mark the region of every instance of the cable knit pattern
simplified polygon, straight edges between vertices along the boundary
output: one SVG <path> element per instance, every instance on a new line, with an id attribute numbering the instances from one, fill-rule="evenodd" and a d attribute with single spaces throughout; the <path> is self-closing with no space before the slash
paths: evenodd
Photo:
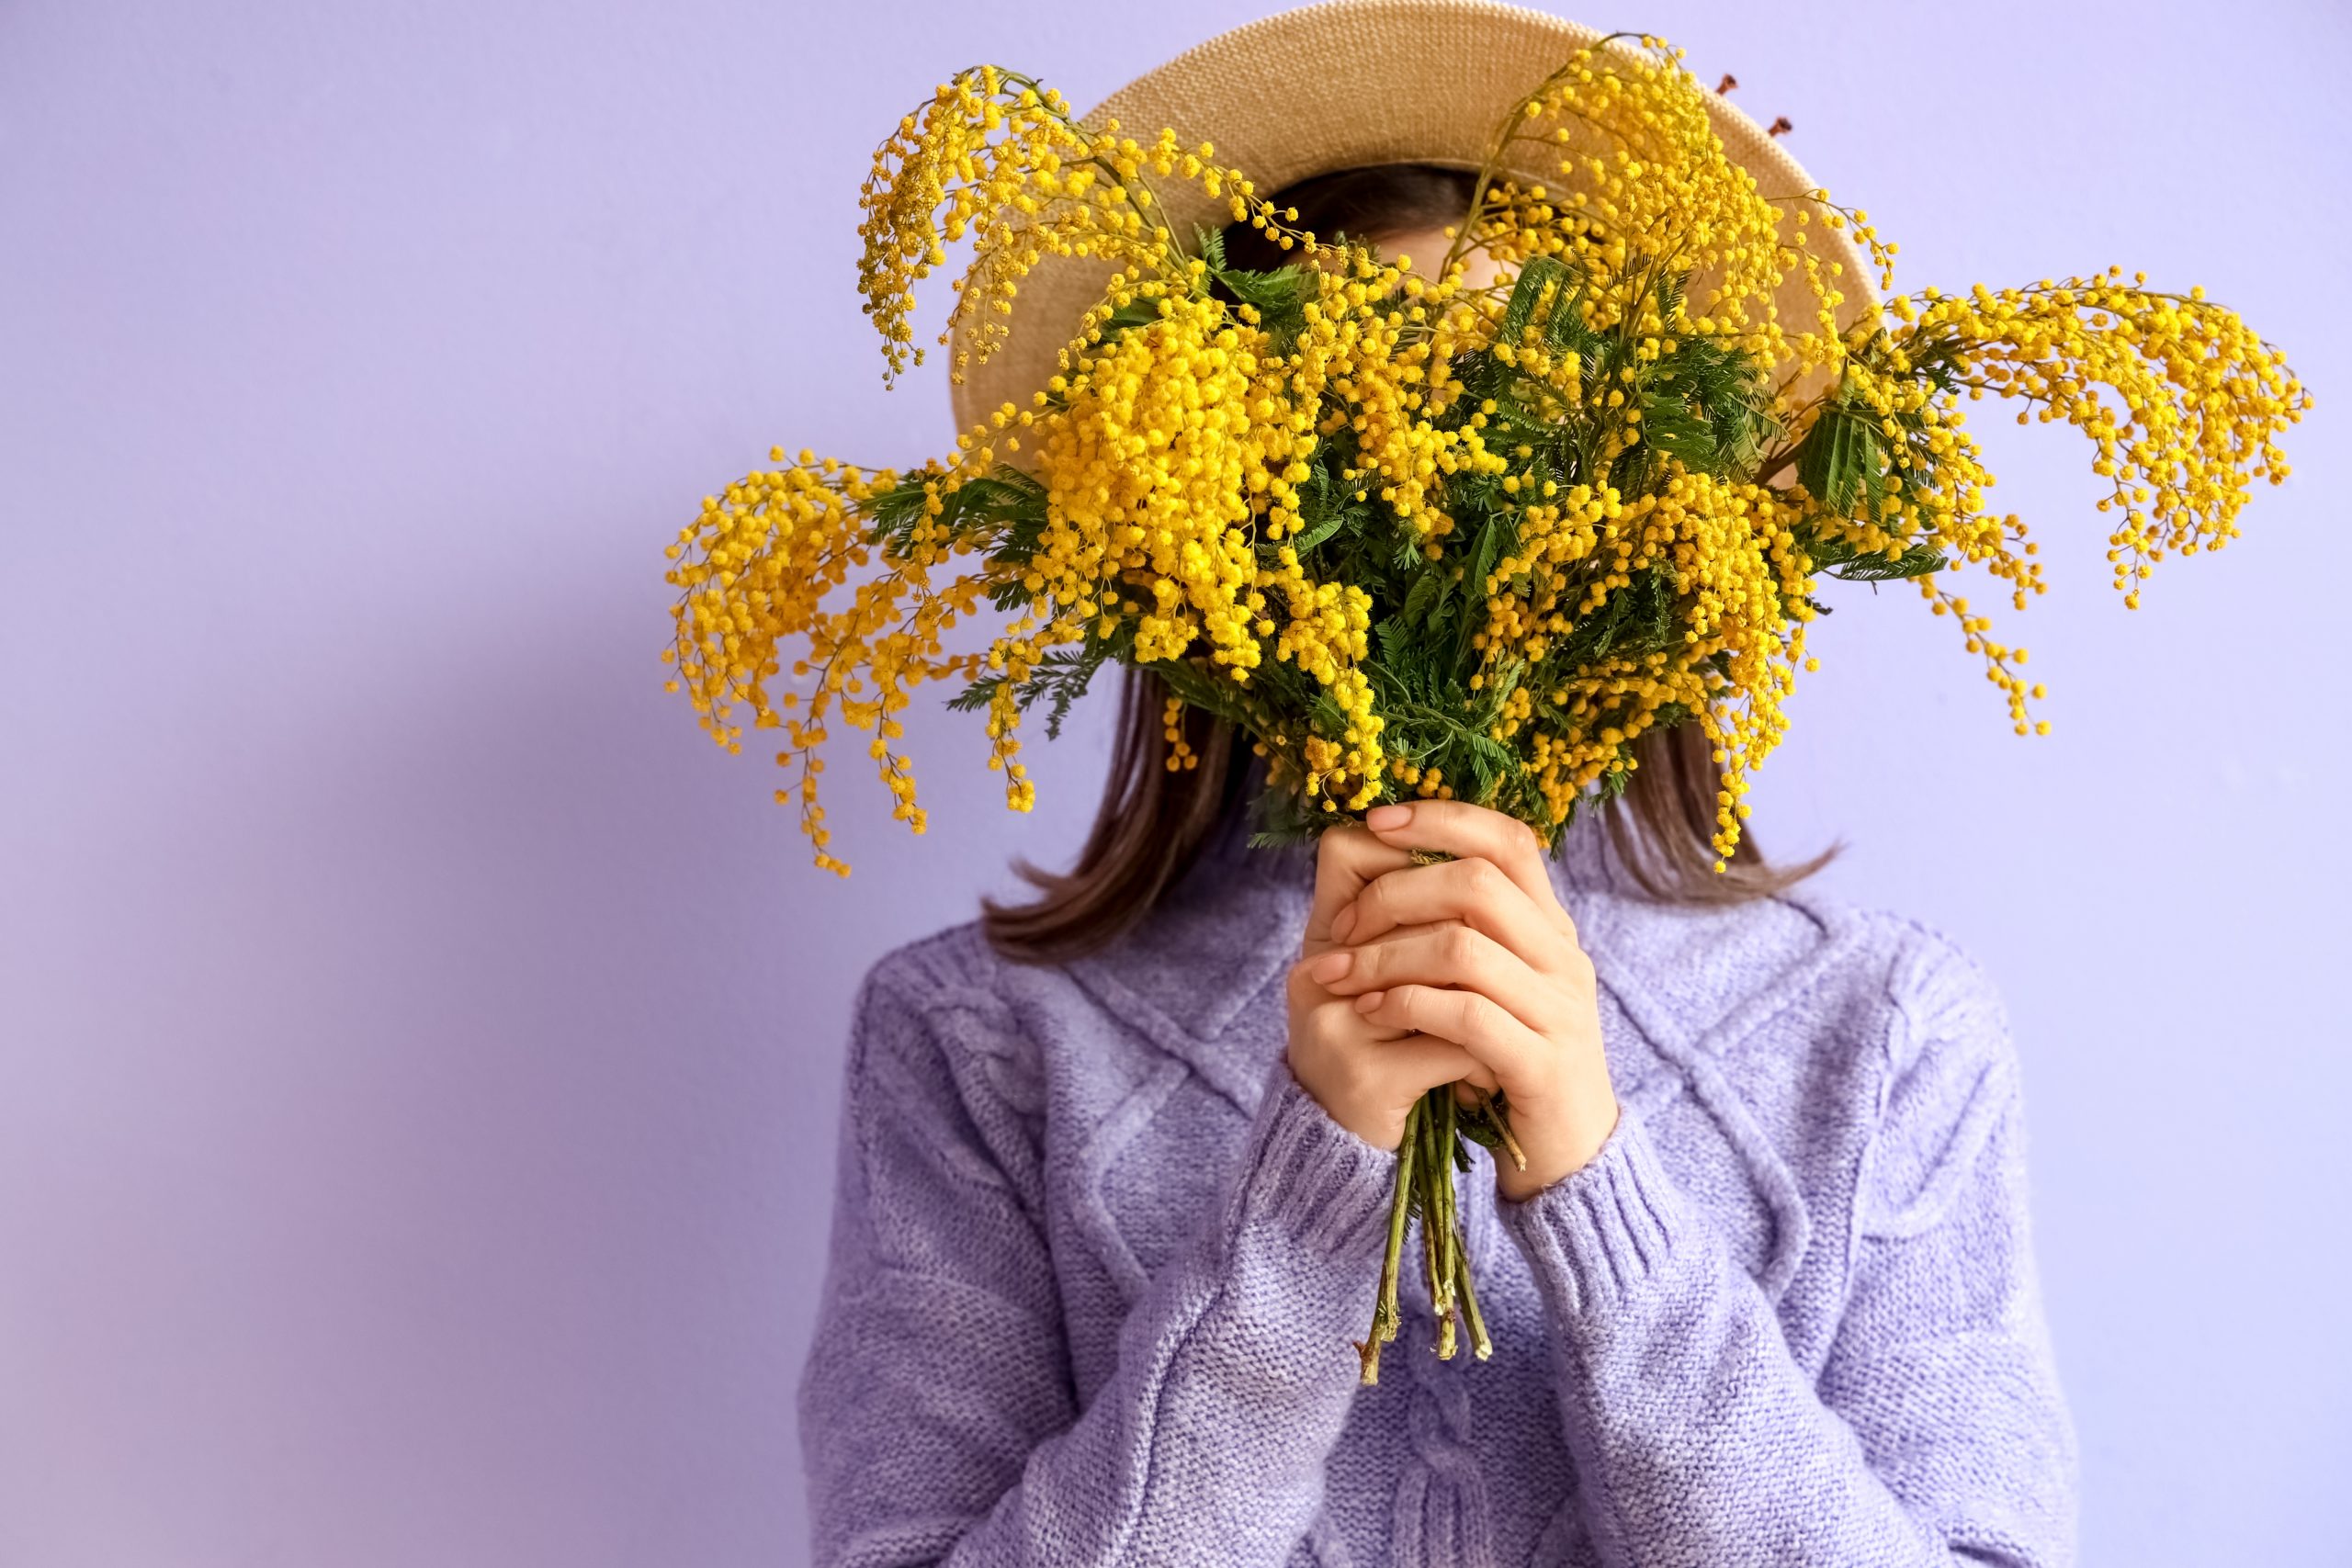
<path id="1" fill-rule="evenodd" d="M 1596 966 L 1621 1123 L 1592 1165 L 1522 1204 L 1498 1200 L 1485 1158 L 1462 1183 L 1465 1234 L 1498 1350 L 1489 1362 L 1435 1360 L 1425 1294 L 1408 1280 L 1405 1326 L 1376 1389 L 1358 1389 L 1351 1340 L 1365 1332 L 1384 1230 L 1392 1159 L 1331 1122 L 1283 1067 L 1283 972 L 1297 953 L 1312 862 L 1222 838 L 1133 938 L 1066 967 L 1003 964 L 967 924 L 905 946 L 876 964 L 860 993 L 850 1053 L 831 1258 L 800 1407 L 819 1562 L 831 1565 L 1402 1564 L 1720 1568 L 1747 1564 L 2062 1564 L 2073 1561 L 2075 1444 L 2046 1339 L 2029 1235 L 2017 1067 L 1996 988 L 1952 942 L 1917 923 L 1804 889 L 1736 908 L 1684 910 L 1639 898 L 1597 833 L 1573 832 L 1555 878 Z"/>

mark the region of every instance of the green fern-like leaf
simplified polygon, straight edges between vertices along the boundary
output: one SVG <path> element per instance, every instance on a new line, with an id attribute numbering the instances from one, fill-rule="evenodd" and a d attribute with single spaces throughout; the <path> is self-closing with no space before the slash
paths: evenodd
<path id="1" fill-rule="evenodd" d="M 1883 555 L 1860 554 L 1827 570 L 1826 574 L 1849 581 L 1877 581 L 1912 579 L 1944 570 L 1950 563 L 1944 556 L 1932 547 L 1915 544 L 1905 548 L 1897 558 L 1890 558 Z"/>
<path id="2" fill-rule="evenodd" d="M 1515 345 L 1521 342 L 1536 308 L 1548 286 L 1565 283 L 1567 269 L 1554 256 L 1538 256 L 1531 259 L 1522 268 L 1515 281 L 1498 333 L 1499 342 Z"/>
<path id="3" fill-rule="evenodd" d="M 1884 465 L 1880 437 L 1868 411 L 1838 398 L 1825 404 L 1794 454 L 1799 480 L 1812 496 L 1838 516 L 1851 515 L 1863 497 L 1871 492 Z"/>

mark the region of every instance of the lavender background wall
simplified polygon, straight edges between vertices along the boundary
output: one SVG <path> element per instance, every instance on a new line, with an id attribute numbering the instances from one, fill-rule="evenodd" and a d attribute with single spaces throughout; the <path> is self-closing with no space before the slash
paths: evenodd
<path id="1" fill-rule="evenodd" d="M 967 915 L 1015 853 L 1053 861 L 1075 844 L 1103 760 L 1101 713 L 1038 760 L 1041 810 L 1015 819 L 989 793 L 974 726 L 939 712 L 916 726 L 934 831 L 906 840 L 842 760 L 833 803 L 853 879 L 813 873 L 763 756 L 724 757 L 662 686 L 662 548 L 700 496 L 786 442 L 895 463 L 946 436 L 944 384 L 926 374 L 887 394 L 851 292 L 855 192 L 874 141 L 940 76 L 986 57 L 1032 65 L 1082 102 L 1257 6 L 763 3 L 9 4 L 0 7 L 0 1564 L 38 1568 L 793 1564 L 805 1554 L 791 1391 L 808 1345 L 847 998 L 884 947 Z M 2341 412 L 2352 391 L 2344 299 L 2346 14 L 2337 3 L 1935 6 L 1652 0 L 1586 19 L 1664 30 L 1761 116 L 1790 115 L 1798 155 L 1902 242 L 1911 284 L 2022 281 L 2117 261 L 2208 287 L 2288 344 L 2324 403 L 2294 444 L 2301 470 L 2221 557 L 2165 564 L 2135 616 L 2106 589 L 2085 455 L 2057 432 L 1993 430 L 2006 502 L 2041 525 L 2054 589 L 2019 621 L 2056 733 L 2019 741 L 1951 628 L 1903 592 L 1844 592 L 1787 745 L 1758 780 L 1758 836 L 1789 852 L 1847 838 L 1836 886 L 1941 925 L 2001 978 L 2026 1055 L 2050 1305 L 2085 1441 L 2089 1563 L 2352 1562 L 2340 1486 L 2352 1461 L 2345 888 Z"/>

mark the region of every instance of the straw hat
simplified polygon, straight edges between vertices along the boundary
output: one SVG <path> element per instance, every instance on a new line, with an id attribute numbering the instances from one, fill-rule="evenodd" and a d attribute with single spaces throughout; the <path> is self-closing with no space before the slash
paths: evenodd
<path id="1" fill-rule="evenodd" d="M 1115 117 L 1125 132 L 1147 141 L 1167 126 L 1187 145 L 1213 141 L 1218 163 L 1241 169 L 1265 197 L 1306 177 L 1355 166 L 1411 161 L 1476 171 L 1504 113 L 1577 50 L 1604 36 L 1590 27 L 1492 0 L 1325 0 L 1255 21 L 1210 39 L 1127 84 L 1082 118 L 1092 126 Z M 1023 405 L 1056 373 L 1056 355 L 1075 334 L 1085 310 L 1100 300 L 1110 266 L 1098 261 L 1048 255 L 1020 285 L 1006 339 L 952 391 L 958 430 L 968 430 L 1008 401 Z M 1710 118 L 1730 157 L 1751 172 L 1767 196 L 1795 196 L 1817 185 L 1767 131 L 1721 95 L 1708 95 Z M 1869 266 L 1847 232 L 1815 226 L 1810 247 L 1844 265 L 1842 325 L 1876 305 Z M 1159 191 L 1175 232 L 1189 239 L 1192 224 L 1221 225 L 1231 217 L 1224 203 L 1186 182 L 1170 182 Z M 1800 282 L 1792 282 L 1778 299 L 1784 321 L 1808 321 L 1815 307 Z M 1510 170 L 1527 181 L 1563 184 L 1556 166 Z M 1792 202 L 1783 230 L 1795 229 Z"/>

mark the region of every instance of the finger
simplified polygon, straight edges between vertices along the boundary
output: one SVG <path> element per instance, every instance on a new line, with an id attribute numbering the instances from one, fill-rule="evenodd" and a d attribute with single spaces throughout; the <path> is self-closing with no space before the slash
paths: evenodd
<path id="1" fill-rule="evenodd" d="M 1385 1075 L 1390 1102 L 1408 1105 L 1411 1099 L 1441 1086 L 1456 1082 L 1475 1075 L 1491 1078 L 1491 1075 L 1475 1056 L 1456 1043 L 1431 1035 L 1416 1033 L 1376 1043 L 1368 1049 L 1377 1069 Z"/>
<path id="2" fill-rule="evenodd" d="M 1572 923 L 1537 908 L 1500 868 L 1480 857 L 1406 868 L 1379 876 L 1357 895 L 1344 941 L 1359 948 L 1400 927 L 1455 920 L 1474 927 L 1515 952 L 1544 974 L 1558 973 L 1577 946 Z"/>
<path id="3" fill-rule="evenodd" d="M 1539 1034 L 1564 1004 L 1559 990 L 1518 954 L 1476 927 L 1451 921 L 1433 925 L 1403 927 L 1369 944 L 1336 949 L 1310 962 L 1309 970 L 1314 981 L 1331 996 L 1349 997 L 1406 984 L 1456 987 L 1478 991 L 1501 1005 Z"/>
<path id="4" fill-rule="evenodd" d="M 1327 1062 L 1338 1064 L 1348 1078 L 1347 1090 L 1351 1098 L 1402 1107 L 1430 1089 L 1468 1077 L 1492 1086 L 1493 1075 L 1458 1043 L 1412 1031 L 1391 1028 L 1363 1015 L 1348 1000 L 1339 998 L 1310 1010 L 1304 1026 Z"/>
<path id="5" fill-rule="evenodd" d="M 1307 952 L 1314 953 L 1346 936 L 1333 937 L 1333 919 L 1350 905 L 1365 886 L 1383 874 L 1414 864 L 1408 850 L 1386 844 L 1357 824 L 1350 823 L 1327 829 L 1318 840 L 1315 886 L 1310 902 L 1305 940 Z"/>
<path id="6" fill-rule="evenodd" d="M 1537 1034 L 1490 998 L 1476 992 L 1408 984 L 1358 996 L 1351 1004 L 1363 1019 L 1379 1026 L 1408 1032 L 1406 1038 L 1423 1033 L 1457 1044 L 1507 1089 L 1513 1081 L 1528 1082 L 1550 1046 Z"/>
<path id="7" fill-rule="evenodd" d="M 1556 892 L 1546 865 L 1544 844 L 1533 829 L 1515 818 L 1469 802 L 1432 799 L 1377 807 L 1366 815 L 1366 828 L 1378 841 L 1399 848 L 1442 851 L 1460 858 L 1484 858 L 1502 869 L 1529 898 L 1545 909 L 1559 909 Z"/>
<path id="8" fill-rule="evenodd" d="M 1456 1104 L 1464 1109 L 1475 1109 L 1497 1092 L 1499 1086 L 1489 1071 L 1481 1065 L 1454 1082 Z"/>

